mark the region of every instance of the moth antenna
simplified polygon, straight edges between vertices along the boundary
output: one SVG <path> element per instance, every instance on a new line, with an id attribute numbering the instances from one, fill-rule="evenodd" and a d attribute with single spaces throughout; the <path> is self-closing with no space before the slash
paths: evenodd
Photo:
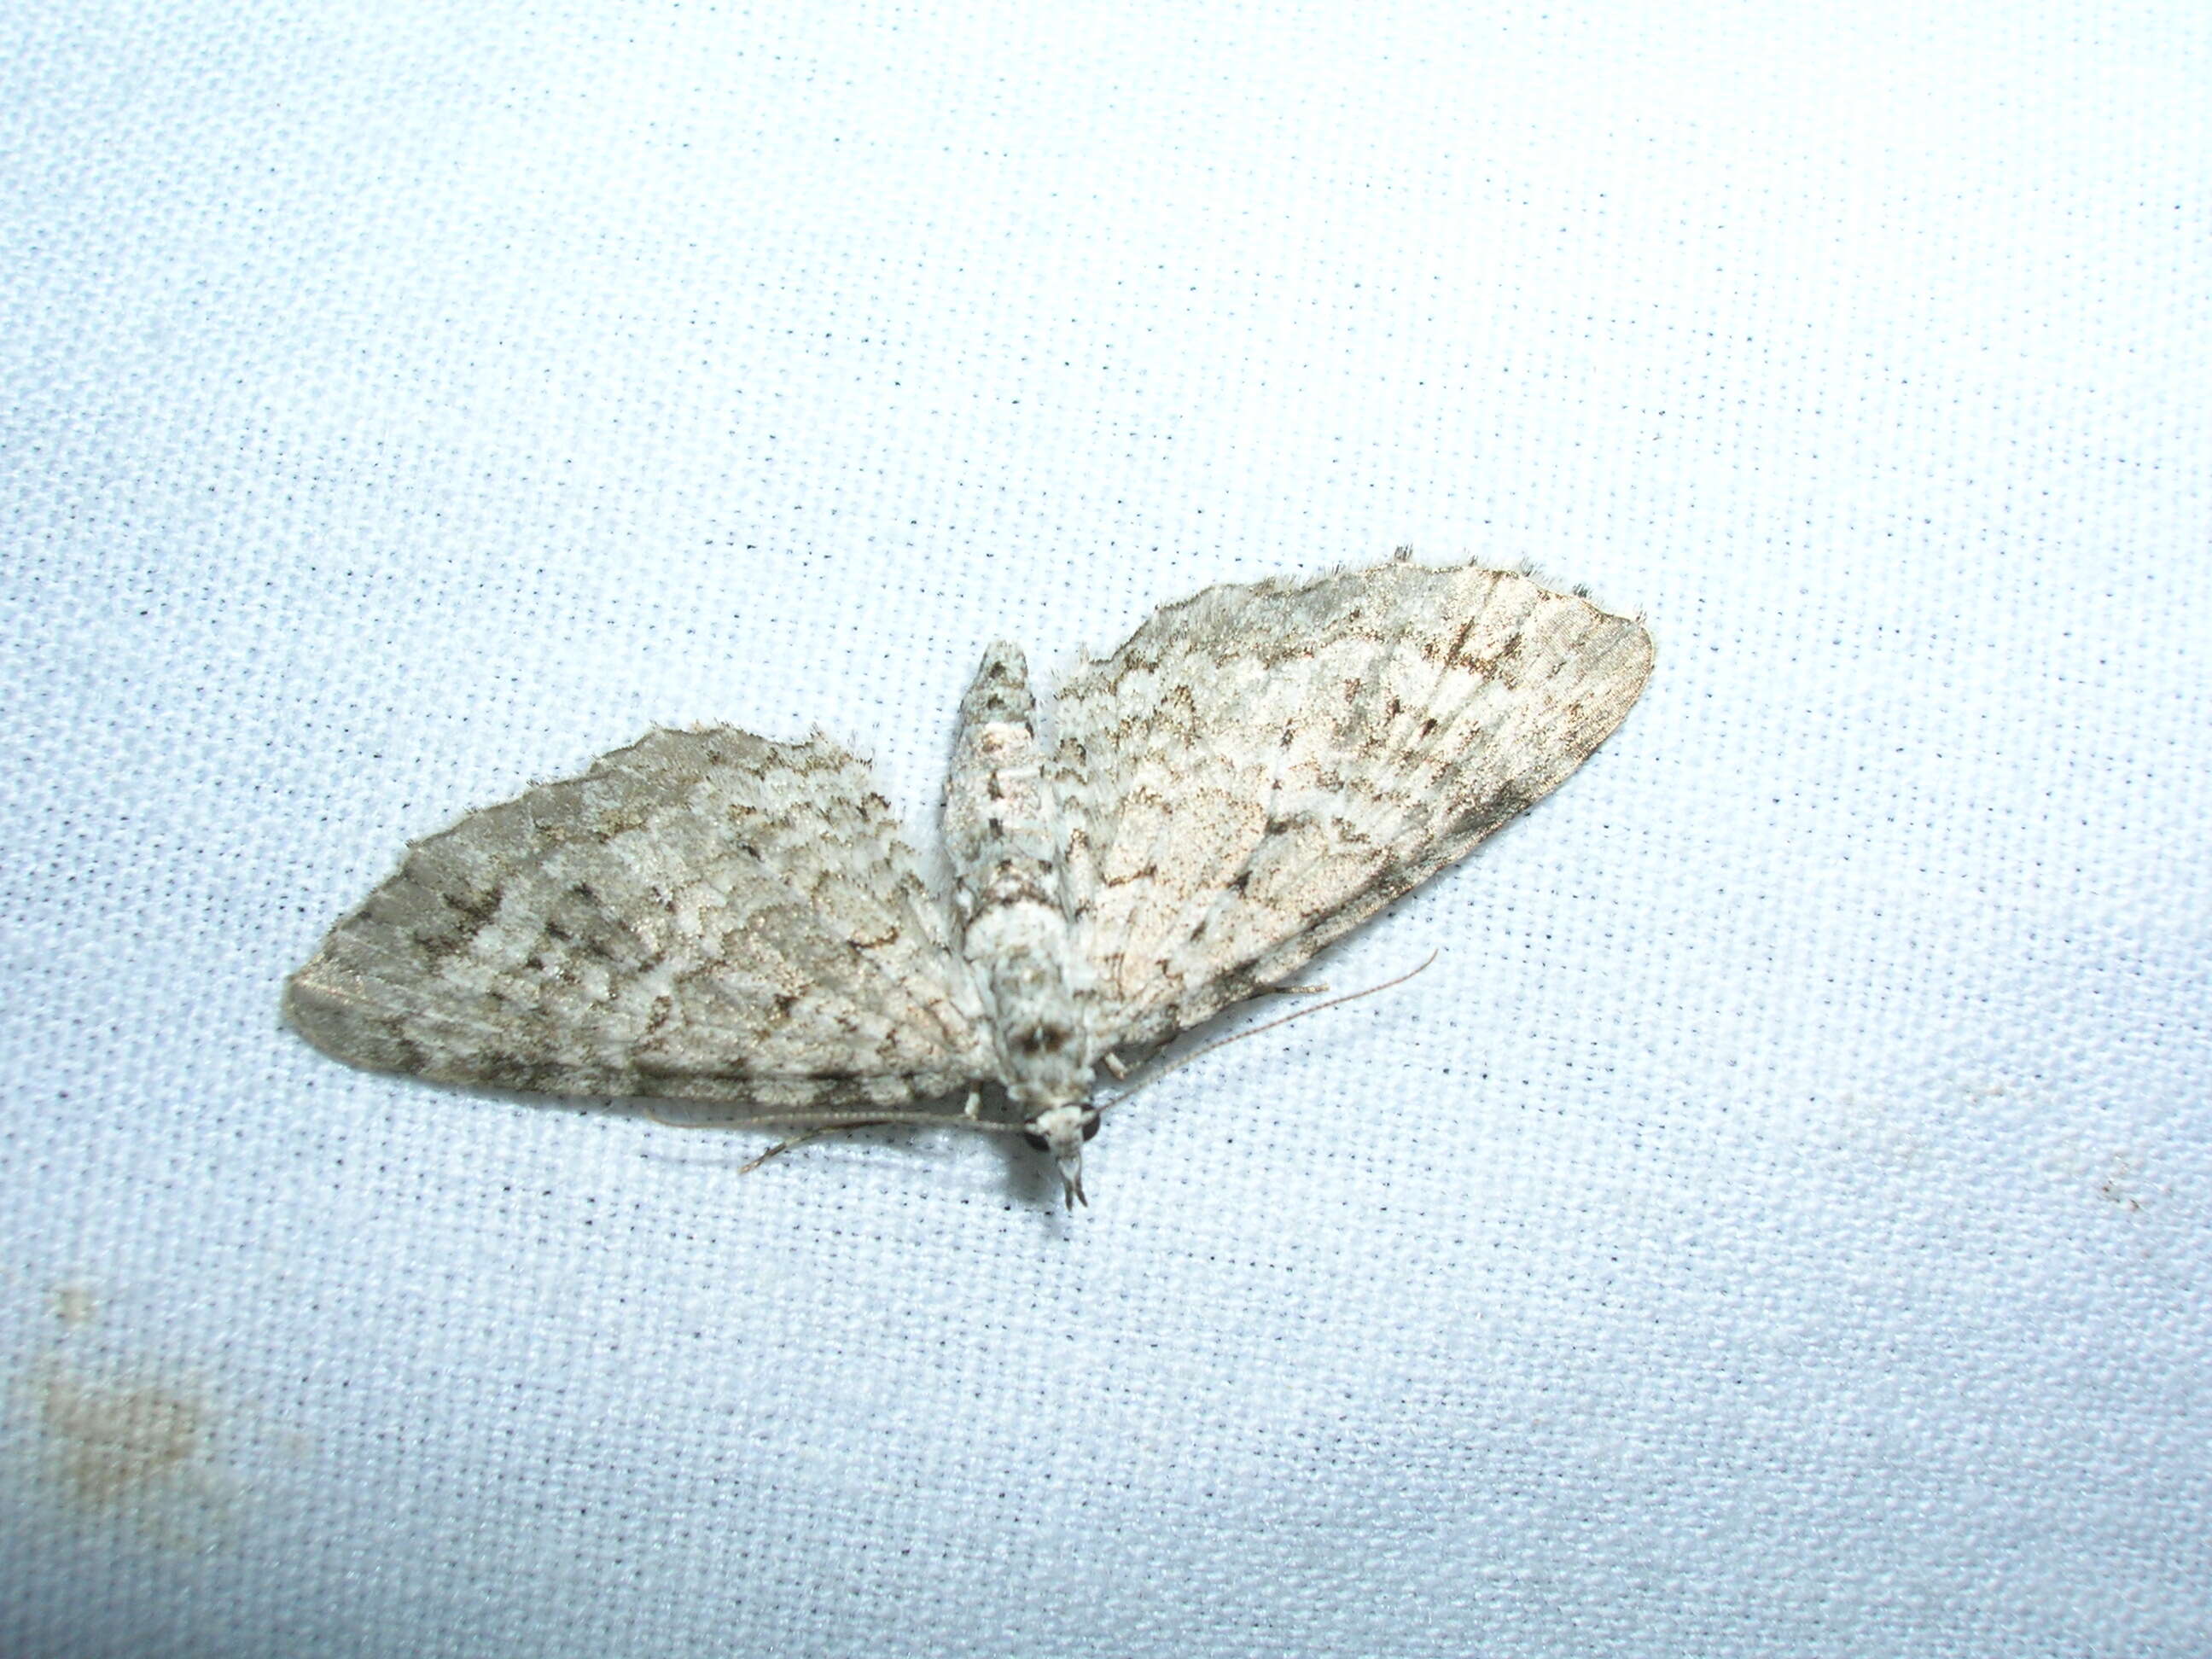
<path id="1" fill-rule="evenodd" d="M 670 1118 L 647 1105 L 641 1115 L 657 1125 L 672 1129 L 726 1132 L 763 1129 L 803 1124 L 800 1133 L 774 1146 L 741 1167 L 740 1173 L 750 1173 L 769 1160 L 819 1136 L 841 1131 L 880 1127 L 956 1127 L 999 1133 L 1021 1133 L 1023 1124 L 988 1120 L 964 1111 L 957 1114 L 905 1112 L 892 1115 L 838 1117 L 824 1122 L 819 1114 L 759 1115 L 722 1121 L 702 1121 Z"/>
<path id="2" fill-rule="evenodd" d="M 1422 963 L 1395 977 L 1357 991 L 1340 995 L 1268 1021 L 1249 1030 L 1211 1042 L 1114 1098 L 1096 1106 L 1099 1112 L 1121 1104 L 1168 1077 L 1216 1051 L 1309 1017 L 1389 990 L 1406 982 L 1431 966 L 1440 951 L 1433 951 Z"/>

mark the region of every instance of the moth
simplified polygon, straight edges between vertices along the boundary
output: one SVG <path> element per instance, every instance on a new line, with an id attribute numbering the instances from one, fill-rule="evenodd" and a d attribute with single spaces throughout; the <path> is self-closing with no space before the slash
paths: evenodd
<path id="1" fill-rule="evenodd" d="M 1105 1109 L 1096 1085 L 1235 1004 L 1282 984 L 1315 954 L 1455 860 L 1561 783 L 1621 721 L 1649 678 L 1654 647 L 1641 624 L 1512 570 L 1420 566 L 1403 553 L 1389 562 L 1309 579 L 1218 586 L 1158 611 L 1109 656 L 1082 662 L 1056 690 L 1047 739 L 1019 650 L 994 644 L 963 699 L 941 818 L 950 891 L 933 889 L 865 763 L 823 734 L 787 744 L 730 728 L 655 731 L 574 777 L 540 785 L 419 842 L 286 985 L 288 1016 L 311 1042 L 344 1062 L 446 1082 L 581 1096 L 678 1097 L 738 1108 L 742 1121 L 816 1129 L 923 1121 L 1024 1135 L 1055 1160 L 1069 1206 L 1083 1200 L 1081 1156 Z"/>

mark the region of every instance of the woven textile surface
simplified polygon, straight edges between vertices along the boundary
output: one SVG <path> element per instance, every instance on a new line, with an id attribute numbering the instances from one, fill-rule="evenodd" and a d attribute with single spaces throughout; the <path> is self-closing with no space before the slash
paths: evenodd
<path id="1" fill-rule="evenodd" d="M 11 1656 L 571 1655 L 2202 1656 L 2212 1475 L 2204 1419 L 2212 1166 L 2212 677 L 2210 18 L 2197 5 L 925 5 L 17 3 L 0 19 L 0 1651 Z M 1405 985 L 1204 1058 L 1114 1116 L 1087 1156 L 1087 1212 L 1027 1149 L 939 1130 L 832 1138 L 740 1176 L 767 1137 L 684 1132 L 626 1106 L 455 1090 L 342 1067 L 282 1024 L 280 983 L 415 838 L 663 726 L 708 722 L 854 745 L 927 845 L 959 694 L 989 641 L 1023 645 L 1041 683 L 1200 587 L 1385 560 L 1401 544 L 1430 562 L 1522 562 L 1648 621 L 1658 666 L 1621 730 L 1554 797 L 1316 964 L 1343 991 L 1437 960 Z"/>

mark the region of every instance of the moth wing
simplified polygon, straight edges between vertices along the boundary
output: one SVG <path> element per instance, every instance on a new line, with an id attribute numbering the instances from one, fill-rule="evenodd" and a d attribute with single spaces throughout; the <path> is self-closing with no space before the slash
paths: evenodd
<path id="1" fill-rule="evenodd" d="M 1621 721 L 1649 678 L 1653 645 L 1641 625 L 1512 572 L 1395 562 L 1313 580 L 1218 586 L 1158 611 L 1109 658 L 1085 664 L 1057 692 L 1054 773 L 1062 815 L 1068 902 L 1080 948 L 1095 975 L 1094 1029 L 1103 1047 L 1148 1048 L 1291 974 L 1317 951 L 1454 860 L 1565 780 Z"/>
<path id="2" fill-rule="evenodd" d="M 585 775 L 538 786 L 412 846 L 398 872 L 337 927 L 286 987 L 287 1012 L 311 1042 L 342 1060 L 444 1081 L 570 1094 L 679 1097 L 769 1109 L 895 1105 L 959 1090 L 992 1070 L 980 1003 L 896 820 L 864 763 L 823 738 L 786 745 L 734 730 L 660 731 L 597 761 Z"/>

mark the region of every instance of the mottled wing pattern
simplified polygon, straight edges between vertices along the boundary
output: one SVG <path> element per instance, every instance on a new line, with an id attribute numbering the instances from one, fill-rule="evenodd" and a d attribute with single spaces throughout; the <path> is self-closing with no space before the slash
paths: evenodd
<path id="1" fill-rule="evenodd" d="M 1316 952 L 1452 861 L 1562 781 L 1614 729 L 1643 689 L 1653 657 L 1641 625 L 1509 571 L 1433 568 L 1401 562 L 1310 581 L 1218 586 L 1158 611 L 1109 659 L 1085 665 L 1057 693 L 1055 774 L 1063 817 L 1068 899 L 1080 949 L 1097 975 L 1092 1025 L 1103 1046 L 1141 1051 L 1291 974 Z"/>
<path id="2" fill-rule="evenodd" d="M 896 1105 L 963 1088 L 992 1069 L 980 1005 L 887 803 L 876 793 L 866 766 L 823 737 L 789 745 L 727 729 L 658 732 L 598 761 L 586 775 L 538 787 L 411 847 L 398 872 L 337 927 L 286 989 L 290 1018 L 317 1046 L 353 1064 L 451 1081 L 569 1094 L 682 1097 L 767 1109 Z"/>

